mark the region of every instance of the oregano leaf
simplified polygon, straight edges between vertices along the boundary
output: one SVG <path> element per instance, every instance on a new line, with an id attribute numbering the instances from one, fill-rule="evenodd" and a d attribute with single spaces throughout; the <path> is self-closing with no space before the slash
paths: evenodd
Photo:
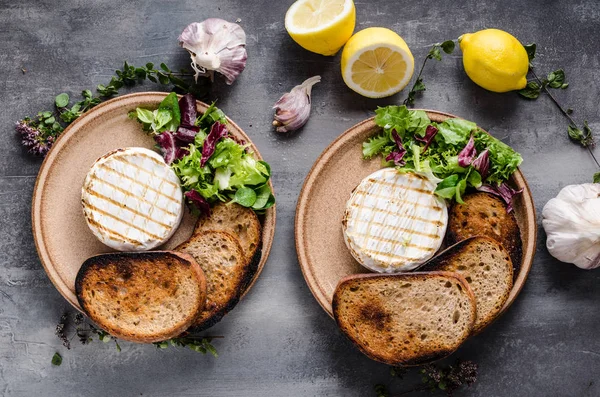
<path id="1" fill-rule="evenodd" d="M 454 51 L 455 47 L 455 42 L 452 40 L 448 40 L 441 43 L 441 47 L 443 51 L 447 54 L 451 54 Z"/>
<path id="2" fill-rule="evenodd" d="M 530 43 L 532 44 L 524 45 L 524 47 L 528 56 L 528 59 L 530 63 L 535 57 L 536 51 L 536 47 L 537 47 L 535 43 Z"/>
<path id="3" fill-rule="evenodd" d="M 62 363 L 62 358 L 61 356 L 57 351 L 53 356 L 51 360 L 51 364 L 55 366 L 60 366 Z"/>
<path id="4" fill-rule="evenodd" d="M 536 82 L 535 81 L 531 81 L 527 83 L 526 87 L 518 91 L 518 94 L 525 98 L 530 99 L 535 99 L 539 97 L 541 89 L 540 85 Z"/>
<path id="5" fill-rule="evenodd" d="M 69 103 L 69 95 L 66 93 L 62 93 L 58 95 L 57 95 L 55 99 L 55 103 L 57 108 L 62 108 L 66 107 Z"/>

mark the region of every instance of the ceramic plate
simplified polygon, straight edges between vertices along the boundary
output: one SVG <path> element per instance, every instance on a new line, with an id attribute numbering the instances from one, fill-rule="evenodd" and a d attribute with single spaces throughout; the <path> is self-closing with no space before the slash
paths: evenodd
<path id="1" fill-rule="evenodd" d="M 128 112 L 138 107 L 156 108 L 167 93 L 146 92 L 121 96 L 101 104 L 71 124 L 62 134 L 46 157 L 39 172 L 33 194 L 32 211 L 33 236 L 40 259 L 49 277 L 58 290 L 75 308 L 80 309 L 74 292 L 75 278 L 82 263 L 92 255 L 113 251 L 98 240 L 88 228 L 83 215 L 81 201 L 81 190 L 84 179 L 91 166 L 99 157 L 114 149 L 128 147 L 154 148 L 154 140 L 143 132 L 138 121 L 128 118 Z M 276 211 L 272 206 L 262 218 L 262 252 L 257 272 L 246 293 L 258 277 L 268 257 L 274 236 Z M 172 238 L 161 249 L 172 249 L 191 235 L 196 219 L 186 210 L 182 223 Z M 232 121 L 228 119 L 230 132 L 235 136 L 249 142 L 257 158 L 261 159 L 259 152 L 246 134 Z M 201 102 L 197 102 L 198 112 L 204 112 L 208 106 Z"/>
<path id="2" fill-rule="evenodd" d="M 346 204 L 352 191 L 364 177 L 381 168 L 381 161 L 379 157 L 368 161 L 362 159 L 362 144 L 364 140 L 376 133 L 379 129 L 372 118 L 360 123 L 346 131 L 331 144 L 321 155 L 313 166 L 306 179 L 298 200 L 295 223 L 296 246 L 300 265 L 307 283 L 317 301 L 328 314 L 332 316 L 331 304 L 334 291 L 340 279 L 348 275 L 369 272 L 352 257 L 344 243 L 341 223 Z M 510 183 L 517 188 L 524 188 L 523 193 L 515 197 L 514 211 L 521 233 L 523 252 L 522 262 L 509 297 L 501 312 L 505 311 L 514 301 L 524 284 L 532 264 L 537 234 L 534 204 L 526 180 L 518 169 L 511 178 Z M 426 111 L 432 121 L 440 122 L 448 118 L 456 116 L 435 111 Z"/>

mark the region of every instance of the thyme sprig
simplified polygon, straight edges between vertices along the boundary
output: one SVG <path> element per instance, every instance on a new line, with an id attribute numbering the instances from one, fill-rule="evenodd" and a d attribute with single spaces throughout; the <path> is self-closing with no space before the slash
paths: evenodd
<path id="1" fill-rule="evenodd" d="M 84 315 L 80 313 L 72 314 L 66 312 L 61 315 L 59 322 L 56 327 L 55 333 L 62 342 L 63 346 L 70 350 L 71 346 L 71 341 L 76 335 L 79 341 L 84 345 L 88 344 L 94 340 L 94 336 L 97 336 L 99 341 L 106 343 L 114 341 L 117 351 L 122 351 L 117 339 L 105 331 L 98 328 L 92 324 L 85 321 Z M 71 317 L 73 321 L 69 321 Z"/>
<path id="2" fill-rule="evenodd" d="M 542 92 L 546 93 L 559 110 L 568 121 L 567 132 L 570 139 L 576 142 L 588 150 L 596 165 L 600 168 L 600 163 L 595 156 L 592 149 L 595 147 L 595 141 L 593 133 L 586 119 L 580 127 L 572 116 L 573 110 L 570 108 L 565 109 L 553 94 L 550 89 L 565 89 L 569 86 L 563 69 L 558 69 L 548 74 L 546 78 L 540 78 L 536 72 L 532 61 L 534 60 L 536 52 L 536 44 L 533 43 L 525 46 L 529 60 L 529 71 L 534 79 L 529 81 L 524 89 L 518 91 L 519 95 L 525 98 L 534 100 L 538 98 Z M 600 172 L 596 172 L 593 177 L 594 183 L 600 183 Z"/>
<path id="3" fill-rule="evenodd" d="M 210 353 L 216 358 L 218 354 L 215 348 L 211 343 L 213 339 L 219 338 L 223 338 L 223 336 L 202 336 L 190 334 L 186 334 L 186 335 L 160 342 L 154 343 L 155 346 L 160 349 L 165 349 L 170 346 L 181 347 L 186 347 L 192 350 L 203 354 Z"/>
<path id="4" fill-rule="evenodd" d="M 433 364 L 429 364 L 418 368 L 422 382 L 420 386 L 395 394 L 391 395 L 387 386 L 380 384 L 376 385 L 374 389 L 376 397 L 394 397 L 412 394 L 419 391 L 444 391 L 448 397 L 453 396 L 454 392 L 464 385 L 469 386 L 476 382 L 478 369 L 477 364 L 471 361 L 463 361 L 459 359 L 453 365 L 441 366 L 437 366 Z M 390 376 L 401 379 L 408 372 L 408 368 L 398 367 L 392 367 L 390 370 Z"/>
<path id="5" fill-rule="evenodd" d="M 16 129 L 21 136 L 22 142 L 30 153 L 41 156 L 45 156 L 59 135 L 63 132 L 65 128 L 87 111 L 104 101 L 119 94 L 119 90 L 125 87 L 132 87 L 147 80 L 159 84 L 171 86 L 175 91 L 184 92 L 192 92 L 198 98 L 205 96 L 209 82 L 207 78 L 202 78 L 197 82 L 188 82 L 183 78 L 188 77 L 189 81 L 194 74 L 185 70 L 174 73 L 165 63 L 161 63 L 157 69 L 152 62 L 141 66 L 134 66 L 125 61 L 122 69 L 116 70 L 114 75 L 108 84 L 97 84 L 95 96 L 89 88 L 81 92 L 82 99 L 72 104 L 70 96 L 66 93 L 61 93 L 55 97 L 53 110 L 39 111 L 35 117 L 27 117 L 17 122 Z"/>
<path id="6" fill-rule="evenodd" d="M 452 40 L 448 40 L 441 43 L 437 43 L 433 45 L 428 54 L 425 58 L 422 64 L 416 79 L 412 87 L 409 92 L 407 98 L 403 102 L 404 105 L 410 106 L 414 105 L 416 94 L 426 90 L 426 86 L 423 82 L 422 74 L 426 64 L 429 59 L 435 59 L 441 62 L 442 58 L 442 51 L 447 54 L 450 54 L 454 51 L 456 43 Z"/>
<path id="7" fill-rule="evenodd" d="M 121 352 L 121 347 L 118 339 L 107 332 L 98 328 L 91 323 L 87 321 L 83 314 L 79 313 L 73 314 L 66 312 L 61 315 L 59 322 L 56 327 L 55 333 L 62 343 L 67 349 L 71 349 L 71 340 L 76 336 L 82 345 L 86 345 L 97 339 L 98 340 L 105 343 L 114 342 L 117 351 Z M 170 346 L 185 347 L 202 354 L 211 353 L 214 357 L 218 357 L 217 349 L 211 343 L 213 339 L 223 338 L 223 336 L 214 336 L 198 335 L 187 333 L 179 337 L 160 342 L 154 343 L 157 348 L 164 349 Z"/>

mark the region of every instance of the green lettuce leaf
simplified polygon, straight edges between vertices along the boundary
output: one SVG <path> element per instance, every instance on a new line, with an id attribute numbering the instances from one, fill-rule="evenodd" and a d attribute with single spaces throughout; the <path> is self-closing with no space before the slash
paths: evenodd
<path id="1" fill-rule="evenodd" d="M 474 138 L 477 151 L 480 152 L 486 148 L 489 150 L 490 166 L 489 174 L 486 181 L 496 183 L 501 183 L 509 178 L 523 161 L 522 156 L 506 144 L 483 131 L 479 130 Z"/>
<path id="2" fill-rule="evenodd" d="M 475 130 L 478 126 L 474 123 L 463 119 L 453 118 L 455 119 L 448 119 L 443 122 L 436 125 L 438 129 L 438 134 L 436 138 L 437 143 L 442 138 L 447 145 L 460 145 L 464 146 L 470 138 L 471 131 Z"/>
<path id="3" fill-rule="evenodd" d="M 414 135 L 417 135 L 424 138 L 427 126 L 431 124 L 431 122 L 429 118 L 425 112 L 420 110 L 415 111 L 410 111 L 409 116 L 406 129 Z"/>
<path id="4" fill-rule="evenodd" d="M 362 151 L 364 159 L 368 159 L 378 154 L 383 152 L 387 145 L 389 146 L 391 152 L 391 146 L 393 143 L 388 134 L 382 134 L 370 138 L 362 144 Z"/>
<path id="5" fill-rule="evenodd" d="M 396 130 L 401 137 L 408 125 L 409 115 L 409 110 L 404 106 L 388 106 L 383 108 L 380 107 L 376 110 L 375 123 L 379 126 L 386 130 L 396 129 Z"/>
<path id="6" fill-rule="evenodd" d="M 200 127 L 201 129 L 210 130 L 211 126 L 216 122 L 223 124 L 227 124 L 227 120 L 225 115 L 220 109 L 215 106 L 215 101 L 207 109 L 207 110 L 196 119 L 195 125 Z"/>
<path id="7" fill-rule="evenodd" d="M 170 92 L 163 100 L 159 105 L 158 109 L 158 113 L 168 114 L 169 118 L 168 122 L 162 123 L 161 127 L 157 129 L 159 132 L 168 131 L 176 131 L 181 122 L 181 117 L 177 94 L 174 92 Z"/>
<path id="8" fill-rule="evenodd" d="M 484 183 L 501 183 L 507 180 L 522 162 L 522 157 L 506 144 L 477 128 L 475 123 L 462 119 L 448 119 L 441 123 L 431 122 L 424 111 L 409 110 L 403 106 L 389 106 L 376 109 L 375 123 L 383 129 L 383 133 L 370 138 L 363 143 L 363 157 L 370 158 L 381 153 L 383 167 L 391 167 L 395 165 L 385 160 L 387 156 L 396 146 L 391 136 L 391 131 L 396 130 L 402 139 L 404 147 L 408 150 L 403 158 L 405 165 L 396 167 L 399 172 L 420 172 L 438 183 L 436 194 L 447 199 L 462 202 L 462 196 L 468 187 L 478 188 Z M 472 134 L 478 154 L 488 148 L 490 165 L 485 181 L 479 172 L 471 165 L 464 167 L 458 166 L 458 155 L 467 143 Z M 423 136 L 428 125 L 434 125 L 438 130 L 433 143 L 424 151 L 424 143 L 414 138 Z"/>

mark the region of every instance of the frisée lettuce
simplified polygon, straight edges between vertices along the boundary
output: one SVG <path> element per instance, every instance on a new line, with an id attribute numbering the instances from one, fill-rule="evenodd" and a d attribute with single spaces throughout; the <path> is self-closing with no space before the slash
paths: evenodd
<path id="1" fill-rule="evenodd" d="M 212 104 L 203 114 L 196 114 L 195 98 L 190 94 L 183 95 L 178 104 L 176 93 L 171 93 L 162 101 L 156 111 L 138 108 L 129 115 L 143 124 L 143 129 L 152 134 L 165 159 L 178 176 L 187 199 L 197 210 L 204 213 L 208 212 L 211 204 L 218 201 L 227 202 L 232 201 L 260 212 L 274 205 L 275 199 L 268 183 L 272 172 L 268 163 L 256 159 L 249 145 L 244 142 L 240 142 L 228 132 L 227 120 L 223 112 Z"/>
<path id="2" fill-rule="evenodd" d="M 522 162 L 522 156 L 507 145 L 480 129 L 472 121 L 456 118 L 450 118 L 440 123 L 432 122 L 424 111 L 407 109 L 406 106 L 387 106 L 376 110 L 375 122 L 383 131 L 363 142 L 363 156 L 367 159 L 381 153 L 383 166 L 396 167 L 399 172 L 417 172 L 425 174 L 438 182 L 436 195 L 462 203 L 462 196 L 468 187 L 489 191 L 494 191 L 504 184 Z"/>

